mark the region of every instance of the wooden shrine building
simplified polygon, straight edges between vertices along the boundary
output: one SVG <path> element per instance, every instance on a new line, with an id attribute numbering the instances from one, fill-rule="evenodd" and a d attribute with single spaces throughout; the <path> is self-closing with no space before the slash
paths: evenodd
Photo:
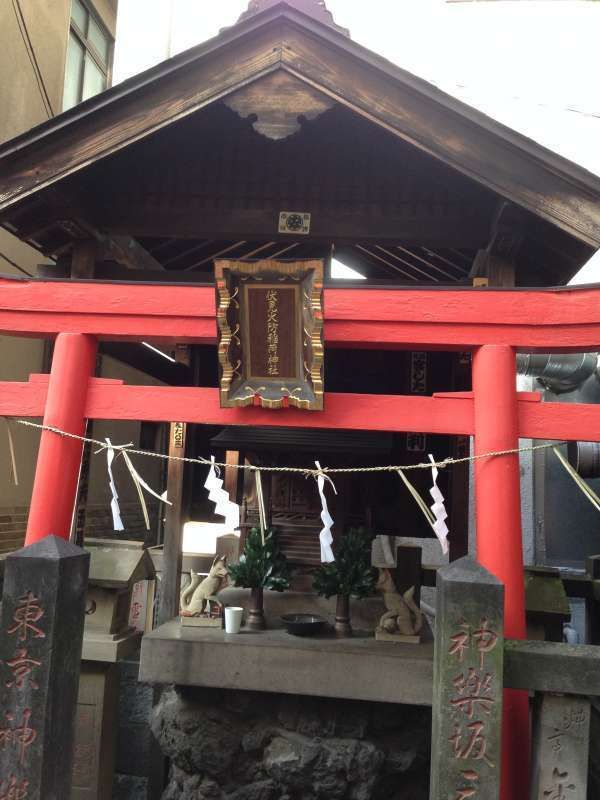
<path id="1" fill-rule="evenodd" d="M 600 246 L 600 179 L 356 44 L 318 0 L 253 0 L 238 22 L 214 38 L 104 92 L 0 147 L 0 225 L 57 262 L 36 280 L 0 279 L 0 333 L 56 338 L 52 374 L 0 386 L 0 415 L 43 417 L 46 424 L 82 436 L 86 419 L 127 419 L 198 424 L 197 449 L 207 456 L 212 448 L 299 460 L 330 456 L 330 462 L 408 463 L 469 452 L 468 437 L 474 435 L 476 453 L 515 449 L 520 437 L 600 440 L 600 414 L 596 406 L 561 406 L 515 390 L 515 351 L 574 352 L 600 349 L 600 288 L 567 289 L 566 284 Z M 325 410 L 219 407 L 214 262 L 222 258 L 240 261 L 324 261 Z M 505 583 L 507 636 L 524 636 L 524 616 L 518 455 L 479 460 L 475 466 L 478 558 Z M 43 431 L 28 526 L 28 543 L 51 533 L 69 536 L 82 450 L 81 443 Z M 93 377 L 96 345 L 126 361 L 147 366 L 136 344 L 143 340 L 160 346 L 189 345 L 192 357 L 169 372 L 149 366 L 170 387 L 131 387 Z M 181 464 L 169 466 L 169 496 L 177 501 L 167 515 L 164 558 L 169 564 L 170 615 L 177 614 L 181 541 Z M 444 484 L 451 516 L 454 556 L 466 552 L 468 470 L 456 468 Z M 526 738 L 527 700 L 519 694 L 507 707 L 513 730 L 511 787 L 519 768 L 519 735 Z M 291 485 L 274 487 L 277 512 L 287 519 L 310 511 Z M 358 271 L 364 280 L 340 281 L 331 275 L 332 258 Z M 401 512 L 391 504 L 387 514 L 370 522 L 392 531 Z M 360 500 L 364 508 L 382 503 L 379 497 Z M 297 443 L 301 431 L 324 432 Z"/>

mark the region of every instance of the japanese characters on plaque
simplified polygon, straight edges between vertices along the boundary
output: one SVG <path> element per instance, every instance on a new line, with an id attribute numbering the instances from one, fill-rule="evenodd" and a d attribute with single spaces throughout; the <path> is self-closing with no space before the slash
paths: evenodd
<path id="1" fill-rule="evenodd" d="M 267 289 L 267 372 L 269 377 L 278 377 L 280 373 L 279 340 L 279 293 L 276 288 Z"/>
<path id="2" fill-rule="evenodd" d="M 441 569 L 438 581 L 438 608 L 435 645 L 431 800 L 497 800 L 499 787 L 502 701 L 503 634 L 502 615 L 503 593 L 501 584 L 469 557 Z"/>
<path id="3" fill-rule="evenodd" d="M 149 595 L 149 580 L 143 580 L 135 583 L 132 590 L 131 602 L 128 622 L 129 626 L 139 632 L 146 633 Z"/>
<path id="4" fill-rule="evenodd" d="M 171 425 L 172 435 L 172 444 L 174 448 L 182 449 L 185 444 L 185 423 L 180 422 L 176 422 Z"/>
<path id="5" fill-rule="evenodd" d="M 256 286 L 245 283 L 242 294 L 248 315 L 247 339 L 249 363 L 249 376 L 259 379 L 298 380 L 300 376 L 297 355 L 300 332 L 296 319 L 296 313 L 298 289 L 297 285 L 283 286 Z"/>
<path id="6" fill-rule="evenodd" d="M 410 364 L 409 387 L 411 394 L 420 394 L 422 395 L 427 393 L 428 366 L 428 356 L 427 352 L 419 351 L 415 351 L 410 353 Z M 406 435 L 406 450 L 409 452 L 422 453 L 427 450 L 427 434 L 420 432 L 408 432 Z"/>
<path id="7" fill-rule="evenodd" d="M 589 751 L 591 706 L 589 699 L 584 697 L 562 696 L 545 694 L 537 700 L 534 717 L 533 738 L 532 800 L 587 800 L 588 757 Z"/>
<path id="8" fill-rule="evenodd" d="M 428 352 L 416 351 L 411 353 L 410 384 L 410 390 L 411 394 L 426 394 L 427 390 Z"/>
<path id="9" fill-rule="evenodd" d="M 271 260 L 252 262 L 217 260 L 215 266 L 217 297 L 218 349 L 220 376 L 220 402 L 223 407 L 259 405 L 271 409 L 292 406 L 304 409 L 319 410 L 323 408 L 323 261 L 280 262 Z"/>
<path id="10" fill-rule="evenodd" d="M 16 758 L 9 759 L 15 770 L 0 774 L 0 800 L 27 800 L 29 793 L 28 769 L 29 763 L 29 750 L 38 737 L 37 722 L 32 705 L 22 702 L 26 694 L 39 691 L 37 671 L 42 665 L 43 655 L 39 646 L 39 639 L 45 639 L 44 620 L 45 610 L 34 592 L 28 591 L 19 597 L 8 627 L 1 633 L 11 645 L 12 657 L 4 658 L 2 678 L 3 688 L 7 702 L 4 709 L 4 718 L 0 720 L 0 752 L 12 750 Z"/>
<path id="11" fill-rule="evenodd" d="M 406 450 L 410 452 L 424 453 L 427 449 L 427 434 L 423 433 L 414 433 L 410 432 L 406 434 Z"/>

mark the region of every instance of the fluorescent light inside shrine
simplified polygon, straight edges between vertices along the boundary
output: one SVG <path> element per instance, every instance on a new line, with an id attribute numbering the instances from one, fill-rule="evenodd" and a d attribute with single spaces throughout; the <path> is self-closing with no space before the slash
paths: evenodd
<path id="1" fill-rule="evenodd" d="M 182 548 L 184 553 L 211 554 L 216 553 L 216 548 L 217 538 L 232 533 L 224 523 L 198 522 L 191 521 L 184 524 Z M 239 537 L 239 531 L 232 532 Z"/>
<path id="2" fill-rule="evenodd" d="M 173 363 L 177 363 L 175 358 L 161 350 L 146 342 L 142 342 L 143 347 L 144 346 L 158 355 Z"/>

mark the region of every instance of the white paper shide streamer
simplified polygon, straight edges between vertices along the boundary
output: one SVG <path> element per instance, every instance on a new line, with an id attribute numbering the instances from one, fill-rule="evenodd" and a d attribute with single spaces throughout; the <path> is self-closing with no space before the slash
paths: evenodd
<path id="1" fill-rule="evenodd" d="M 166 492 L 161 495 L 157 494 L 145 481 L 138 473 L 125 449 L 119 448 L 119 453 L 121 453 L 125 464 L 130 474 L 136 489 L 142 510 L 147 530 L 150 530 L 150 521 L 143 491 L 143 489 L 160 501 L 172 506 L 172 503 L 166 499 Z M 110 439 L 106 437 L 107 466 L 109 482 L 109 486 L 111 491 L 111 510 L 113 518 L 113 529 L 116 531 L 123 531 L 124 527 L 121 516 L 120 511 L 118 495 L 114 478 L 112 467 L 115 456 L 115 450 Z"/>
<path id="2" fill-rule="evenodd" d="M 435 465 L 432 468 L 432 475 L 433 485 L 429 492 L 434 501 L 431 510 L 435 518 L 432 527 L 440 543 L 443 553 L 447 554 L 449 549 L 447 539 L 449 531 L 446 522 L 448 515 L 445 507 L 443 495 L 437 484 L 437 480 L 439 472 Z M 435 464 L 435 460 L 433 455 L 429 454 L 430 461 Z"/>
<path id="3" fill-rule="evenodd" d="M 216 472 L 214 455 L 211 458 L 211 466 L 206 480 L 204 486 L 209 492 L 209 499 L 215 503 L 215 515 L 224 516 L 227 533 L 235 532 L 239 527 L 240 521 L 240 510 L 238 505 L 230 500 L 228 492 L 223 489 L 223 480 L 218 477 Z"/>
<path id="4" fill-rule="evenodd" d="M 109 487 L 111 491 L 111 509 L 113 520 L 113 529 L 116 531 L 124 531 L 124 526 L 121 517 L 117 490 L 112 470 L 112 465 L 115 457 L 115 453 L 110 439 L 106 438 L 107 467 L 109 483 Z"/>
<path id="5" fill-rule="evenodd" d="M 322 505 L 321 519 L 324 526 L 320 533 L 321 559 L 322 563 L 330 563 L 336 561 L 332 549 L 333 539 L 331 531 L 334 521 L 329 512 L 324 490 L 325 482 L 325 476 L 320 473 L 317 477 L 318 489 Z M 333 482 L 329 479 L 335 494 L 337 493 Z M 317 469 L 321 470 L 320 462 L 316 461 Z"/>

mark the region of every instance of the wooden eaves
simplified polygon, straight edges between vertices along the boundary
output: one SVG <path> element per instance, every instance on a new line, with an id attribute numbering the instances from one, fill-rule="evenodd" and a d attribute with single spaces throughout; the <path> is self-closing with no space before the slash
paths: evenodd
<path id="1" fill-rule="evenodd" d="M 35 193 L 179 119 L 276 70 L 284 70 L 376 124 L 594 248 L 600 247 L 600 178 L 499 123 L 357 44 L 331 26 L 325 25 L 282 2 L 222 32 L 218 36 L 127 81 L 0 146 L 0 215 Z"/>

